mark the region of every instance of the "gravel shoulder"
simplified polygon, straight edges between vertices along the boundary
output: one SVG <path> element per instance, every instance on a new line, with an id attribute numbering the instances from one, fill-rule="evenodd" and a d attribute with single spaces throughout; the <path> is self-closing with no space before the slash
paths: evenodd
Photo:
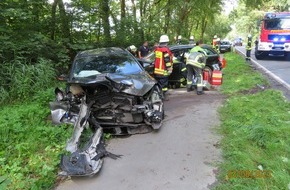
<path id="1" fill-rule="evenodd" d="M 170 100 L 166 102 L 166 118 L 161 129 L 157 132 L 139 135 L 135 135 L 125 138 L 112 138 L 106 148 L 113 153 L 123 155 L 122 159 L 114 160 L 106 157 L 102 170 L 98 175 L 91 177 L 71 178 L 60 184 L 56 189 L 59 190 L 77 190 L 81 189 L 86 190 L 104 189 L 117 190 L 174 190 L 178 189 L 183 190 L 193 189 L 198 190 L 206 190 L 213 186 L 216 182 L 217 164 L 221 159 L 221 150 L 215 147 L 218 144 L 219 138 L 214 129 L 220 124 L 217 112 L 218 108 L 224 102 L 224 97 L 216 91 L 208 91 L 203 96 L 198 96 L 194 93 L 187 93 L 184 88 L 170 91 Z"/>

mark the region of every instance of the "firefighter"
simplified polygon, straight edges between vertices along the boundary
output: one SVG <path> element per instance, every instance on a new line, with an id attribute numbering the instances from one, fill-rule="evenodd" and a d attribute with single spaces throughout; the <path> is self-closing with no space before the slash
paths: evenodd
<path id="1" fill-rule="evenodd" d="M 215 50 L 216 48 L 217 53 L 220 53 L 220 48 L 221 42 L 220 38 L 217 38 L 216 46 Z"/>
<path id="2" fill-rule="evenodd" d="M 206 57 L 206 53 L 205 51 L 201 46 L 203 42 L 200 39 L 196 44 L 196 46 L 192 49 L 191 50 L 186 62 L 187 74 L 187 92 L 189 92 L 193 90 L 192 83 L 193 85 L 193 78 L 195 72 L 197 87 L 197 95 L 199 95 L 203 94 L 203 68 L 205 67 Z"/>
<path id="3" fill-rule="evenodd" d="M 177 38 L 177 44 L 180 45 L 181 43 L 182 36 L 180 34 Z"/>
<path id="4" fill-rule="evenodd" d="M 216 35 L 215 34 L 212 42 L 212 46 L 214 50 L 215 49 L 219 54 L 220 41 L 220 38 L 216 37 L 218 36 Z"/>
<path id="5" fill-rule="evenodd" d="M 250 60 L 251 55 L 252 43 L 252 37 L 250 33 L 248 36 L 246 48 L 246 60 Z"/>
<path id="6" fill-rule="evenodd" d="M 132 45 L 126 48 L 134 57 L 137 57 L 137 50 L 136 46 Z"/>
<path id="7" fill-rule="evenodd" d="M 189 40 L 189 44 L 192 45 L 194 44 L 194 36 L 190 36 Z"/>
<path id="8" fill-rule="evenodd" d="M 166 100 L 168 100 L 168 96 L 167 98 L 166 93 L 168 90 L 168 78 L 172 71 L 173 61 L 173 55 L 169 48 L 168 47 L 169 37 L 166 35 L 162 35 L 160 38 L 159 42 L 159 46 L 155 48 L 155 55 L 154 74 L 155 78 L 158 82 L 162 89 L 165 101 Z"/>
<path id="9" fill-rule="evenodd" d="M 217 41 L 217 35 L 214 35 L 212 42 L 212 46 L 215 50 L 216 49 Z"/>

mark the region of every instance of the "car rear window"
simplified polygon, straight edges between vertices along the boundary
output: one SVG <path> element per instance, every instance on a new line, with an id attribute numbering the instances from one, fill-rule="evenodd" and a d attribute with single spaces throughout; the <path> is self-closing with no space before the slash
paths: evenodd
<path id="1" fill-rule="evenodd" d="M 226 41 L 222 41 L 221 44 L 222 45 L 230 45 L 230 42 Z"/>

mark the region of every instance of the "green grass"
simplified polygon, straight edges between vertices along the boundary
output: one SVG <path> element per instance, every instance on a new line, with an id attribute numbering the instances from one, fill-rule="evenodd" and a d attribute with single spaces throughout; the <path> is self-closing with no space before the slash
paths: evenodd
<path id="1" fill-rule="evenodd" d="M 38 92 L 29 101 L 21 102 L 10 105 L 2 105 L 0 111 L 0 189 L 5 189 L 5 185 L 10 190 L 19 189 L 23 190 L 30 189 L 36 190 L 43 189 L 51 189 L 55 182 L 59 161 L 60 163 L 60 155 L 64 149 L 64 146 L 72 131 L 72 126 L 68 127 L 64 126 L 60 127 L 51 125 L 47 118 L 50 113 L 49 109 L 48 102 L 54 99 L 53 89 L 46 89 L 48 90 Z M 7 179 L 2 183 L 3 179 Z"/>
<path id="2" fill-rule="evenodd" d="M 243 58 L 234 53 L 227 53 L 229 54 L 225 54 L 227 62 L 227 66 L 223 71 L 224 76 L 223 80 L 222 91 L 225 94 L 232 95 L 236 93 L 240 92 L 244 90 L 248 90 L 254 88 L 257 84 L 262 85 L 268 85 L 268 81 L 264 78 L 262 74 L 255 71 L 247 64 Z"/>
<path id="3" fill-rule="evenodd" d="M 259 73 L 252 70 L 242 57 L 234 53 L 226 54 L 226 58 L 228 63 L 227 67 L 224 71 L 225 75 L 222 92 L 228 96 L 224 106 L 220 108 L 221 128 L 219 129 L 223 137 L 221 144 L 223 155 L 223 161 L 220 166 L 219 183 L 216 189 L 225 190 L 229 189 L 246 190 L 260 189 L 263 190 L 287 189 L 290 184 L 290 103 L 283 97 L 282 92 L 273 89 L 251 91 L 251 89 L 256 88 L 256 84 L 268 85 L 267 80 Z M 271 178 L 256 177 L 246 178 L 241 175 L 234 177 L 229 176 L 229 171 L 246 171 L 257 172 L 262 165 L 263 170 L 271 172 Z M 245 93 L 246 92 L 255 92 L 253 93 Z"/>

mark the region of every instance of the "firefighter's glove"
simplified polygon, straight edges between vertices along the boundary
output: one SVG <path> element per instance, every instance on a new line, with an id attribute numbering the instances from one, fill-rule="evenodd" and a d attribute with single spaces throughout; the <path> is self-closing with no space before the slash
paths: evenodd
<path id="1" fill-rule="evenodd" d="M 170 68 L 167 69 L 168 74 L 171 74 L 173 70 L 171 66 Z"/>

